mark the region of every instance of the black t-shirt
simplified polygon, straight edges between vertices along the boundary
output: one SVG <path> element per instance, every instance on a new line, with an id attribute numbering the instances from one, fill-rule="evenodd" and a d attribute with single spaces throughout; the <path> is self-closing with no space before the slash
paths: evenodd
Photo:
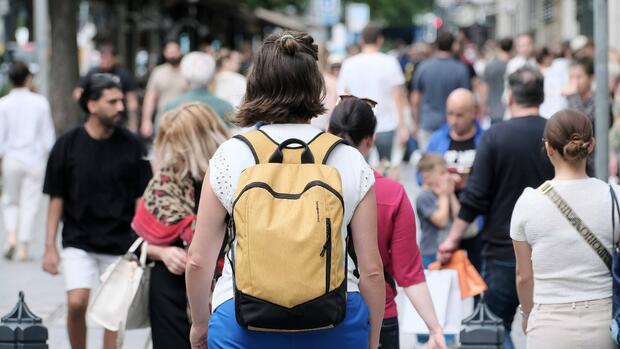
<path id="1" fill-rule="evenodd" d="M 149 162 L 144 159 L 145 151 L 138 138 L 125 129 L 117 128 L 109 139 L 97 140 L 90 137 L 83 126 L 67 133 L 58 139 L 52 150 L 48 161 L 43 192 L 53 197 L 63 198 L 63 218 L 62 247 L 74 247 L 90 252 L 115 255 L 120 255 L 126 252 L 130 245 L 136 237 L 129 226 L 134 214 L 137 199 L 141 197 L 152 174 Z"/>
<path id="2" fill-rule="evenodd" d="M 476 146 L 474 140 L 475 136 L 469 139 L 461 141 L 454 140 L 451 138 L 448 150 L 444 155 L 444 159 L 445 159 L 449 168 L 455 169 L 457 173 L 464 174 L 468 174 L 473 164 L 475 157 L 475 150 Z"/>

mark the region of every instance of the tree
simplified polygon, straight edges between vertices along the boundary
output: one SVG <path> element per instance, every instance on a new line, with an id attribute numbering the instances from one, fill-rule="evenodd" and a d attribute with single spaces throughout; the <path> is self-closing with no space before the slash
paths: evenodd
<path id="1" fill-rule="evenodd" d="M 57 134 L 61 134 L 79 124 L 80 112 L 77 104 L 73 97 L 73 90 L 77 85 L 79 76 L 77 44 L 77 26 L 78 0 L 49 0 L 49 7 L 51 38 L 50 90 L 49 94 L 51 107 Z"/>

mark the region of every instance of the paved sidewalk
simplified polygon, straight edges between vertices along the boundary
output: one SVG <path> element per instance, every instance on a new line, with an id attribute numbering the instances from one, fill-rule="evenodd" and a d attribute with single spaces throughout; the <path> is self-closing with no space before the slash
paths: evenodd
<path id="1" fill-rule="evenodd" d="M 22 289 L 25 293 L 25 300 L 31 310 L 38 316 L 42 318 L 49 331 L 49 339 L 48 344 L 50 349 L 70 349 L 69 339 L 66 330 L 66 295 L 64 287 L 64 281 L 62 275 L 52 276 L 42 271 L 41 262 L 43 251 L 44 240 L 43 236 L 37 236 L 32 243 L 32 261 L 23 263 L 17 262 L 8 262 L 0 257 L 0 267 L 2 278 L 0 285 L 0 316 L 7 314 L 14 306 L 18 299 L 18 292 Z M 130 349 L 141 349 L 149 347 L 149 330 L 127 331 L 123 348 Z M 95 324 L 88 322 L 88 348 L 93 349 L 102 348 L 103 329 Z M 4 233 L 0 231 L 0 248 L 4 243 Z"/>

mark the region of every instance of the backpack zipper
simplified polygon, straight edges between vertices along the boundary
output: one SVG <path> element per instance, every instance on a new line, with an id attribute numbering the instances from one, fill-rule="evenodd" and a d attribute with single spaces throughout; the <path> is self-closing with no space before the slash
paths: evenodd
<path id="1" fill-rule="evenodd" d="M 326 255 L 326 289 L 325 293 L 328 293 L 330 288 L 330 276 L 332 247 L 331 238 L 331 219 L 326 217 L 326 240 L 321 253 L 320 256 L 323 257 Z"/>

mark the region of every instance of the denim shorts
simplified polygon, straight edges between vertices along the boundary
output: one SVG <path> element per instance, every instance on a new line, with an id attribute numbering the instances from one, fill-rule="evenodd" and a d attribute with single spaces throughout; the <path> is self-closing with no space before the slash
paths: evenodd
<path id="1" fill-rule="evenodd" d="M 368 337 L 370 332 L 369 311 L 361 296 L 358 292 L 348 293 L 345 320 L 332 329 L 291 333 L 251 331 L 239 326 L 235 317 L 234 300 L 227 301 L 216 308 L 209 323 L 208 338 L 208 349 L 215 349 L 305 349 L 328 348 L 351 349 L 368 348 Z"/>

